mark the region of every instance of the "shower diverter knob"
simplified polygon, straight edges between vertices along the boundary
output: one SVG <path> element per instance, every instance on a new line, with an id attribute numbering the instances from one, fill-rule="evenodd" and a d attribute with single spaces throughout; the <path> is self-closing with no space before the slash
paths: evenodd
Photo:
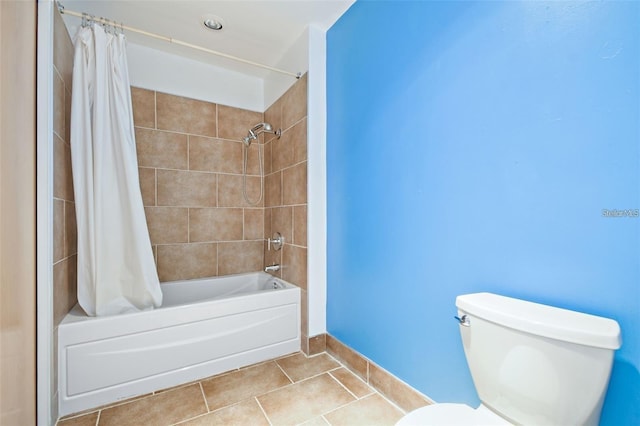
<path id="1" fill-rule="evenodd" d="M 268 250 L 271 250 L 271 245 L 273 245 L 274 250 L 277 251 L 281 249 L 283 244 L 284 244 L 284 239 L 282 235 L 278 232 L 273 233 L 273 240 L 272 238 L 268 238 Z"/>

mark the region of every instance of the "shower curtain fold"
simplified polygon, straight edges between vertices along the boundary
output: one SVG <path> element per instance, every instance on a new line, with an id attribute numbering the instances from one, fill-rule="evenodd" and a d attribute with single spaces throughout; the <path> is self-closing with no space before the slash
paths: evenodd
<path id="1" fill-rule="evenodd" d="M 137 160 L 124 35 L 107 34 L 97 23 L 79 30 L 75 40 L 71 118 L 71 152 L 78 235 L 77 295 L 80 306 L 91 316 L 112 315 L 149 309 L 161 306 L 162 296 L 150 241 L 139 184 Z"/>

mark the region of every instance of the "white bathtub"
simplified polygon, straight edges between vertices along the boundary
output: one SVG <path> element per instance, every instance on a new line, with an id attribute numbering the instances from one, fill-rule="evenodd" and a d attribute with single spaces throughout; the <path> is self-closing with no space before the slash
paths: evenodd
<path id="1" fill-rule="evenodd" d="M 262 272 L 229 276 L 162 283 L 164 300 L 161 309 L 109 317 L 87 317 L 79 306 L 75 306 L 58 326 L 58 359 L 59 415 L 64 415 L 202 378 L 300 350 L 300 288 Z"/>

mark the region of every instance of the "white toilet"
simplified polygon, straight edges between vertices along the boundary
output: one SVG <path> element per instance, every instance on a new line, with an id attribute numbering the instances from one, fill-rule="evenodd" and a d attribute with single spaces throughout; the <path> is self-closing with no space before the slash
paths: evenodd
<path id="1" fill-rule="evenodd" d="M 456 303 L 464 351 L 481 404 L 475 409 L 463 404 L 436 404 L 421 408 L 409 413 L 398 422 L 396 426 L 421 425 L 508 425 L 512 424 L 533 425 L 598 425 L 615 351 L 621 344 L 619 324 L 614 320 L 511 298 L 488 293 L 475 293 L 456 297 Z"/>

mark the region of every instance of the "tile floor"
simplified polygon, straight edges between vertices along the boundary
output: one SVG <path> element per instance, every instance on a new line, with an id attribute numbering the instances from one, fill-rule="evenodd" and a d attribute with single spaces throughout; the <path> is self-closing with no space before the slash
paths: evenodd
<path id="1" fill-rule="evenodd" d="M 57 426 L 154 425 L 267 425 L 302 425 L 306 426 L 327 425 L 394 425 L 404 413 L 327 353 L 306 357 L 302 352 L 291 355 L 225 373 L 196 382 L 158 392 L 59 421 Z"/>

